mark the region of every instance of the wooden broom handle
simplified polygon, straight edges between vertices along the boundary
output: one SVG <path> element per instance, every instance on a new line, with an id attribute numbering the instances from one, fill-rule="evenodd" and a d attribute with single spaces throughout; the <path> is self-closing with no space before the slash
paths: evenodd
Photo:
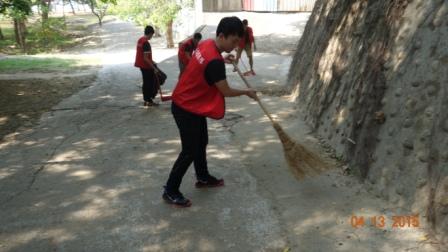
<path id="1" fill-rule="evenodd" d="M 245 84 L 248 88 L 252 89 L 252 87 L 251 86 L 238 67 L 235 62 L 232 62 L 232 63 L 234 67 L 237 71 L 239 75 Z M 268 111 L 257 96 L 256 99 L 256 100 L 266 115 L 270 120 L 273 123 L 275 123 L 274 119 L 272 117 Z"/>

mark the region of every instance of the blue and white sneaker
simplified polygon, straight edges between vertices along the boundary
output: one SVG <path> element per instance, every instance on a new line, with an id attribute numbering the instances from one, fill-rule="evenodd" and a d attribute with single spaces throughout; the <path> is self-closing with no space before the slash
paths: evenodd
<path id="1" fill-rule="evenodd" d="M 185 198 L 180 192 L 174 192 L 174 193 L 166 191 L 166 187 L 164 187 L 165 189 L 163 193 L 162 197 L 166 203 L 173 205 L 173 206 L 181 208 L 190 207 L 192 204 L 190 200 Z"/>
<path id="2" fill-rule="evenodd" d="M 218 179 L 215 177 L 210 175 L 205 179 L 198 179 L 198 180 L 195 185 L 197 189 L 198 188 L 204 188 L 217 187 L 224 186 L 224 180 L 222 179 Z"/>

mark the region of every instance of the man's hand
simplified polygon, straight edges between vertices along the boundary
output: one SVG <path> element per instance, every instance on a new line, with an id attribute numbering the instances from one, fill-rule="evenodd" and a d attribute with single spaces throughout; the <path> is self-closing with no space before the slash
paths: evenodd
<path id="1" fill-rule="evenodd" d="M 233 64 L 231 63 L 235 62 L 235 56 L 232 54 L 228 54 L 224 59 L 225 63 L 229 64 Z"/>
<path id="2" fill-rule="evenodd" d="M 257 51 L 257 48 L 255 43 L 254 42 L 253 47 L 254 51 Z"/>
<path id="3" fill-rule="evenodd" d="M 247 92 L 246 95 L 254 100 L 258 100 L 258 97 L 255 90 L 249 89 L 245 92 Z"/>

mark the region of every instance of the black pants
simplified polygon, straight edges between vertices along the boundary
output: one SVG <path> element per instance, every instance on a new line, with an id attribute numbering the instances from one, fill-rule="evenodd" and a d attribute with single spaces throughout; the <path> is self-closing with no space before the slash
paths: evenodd
<path id="1" fill-rule="evenodd" d="M 151 69 L 146 69 L 140 68 L 141 72 L 142 72 L 143 82 L 142 89 L 143 97 L 144 101 L 148 102 L 153 100 L 152 99 L 156 96 L 158 89 L 158 88 L 155 82 L 155 78 L 154 71 Z"/>
<path id="2" fill-rule="evenodd" d="M 194 162 L 194 166 L 197 178 L 202 180 L 206 179 L 209 175 L 206 158 L 206 147 L 208 143 L 208 137 L 207 122 L 205 117 L 196 115 L 186 111 L 172 103 L 171 110 L 179 130 L 182 145 L 182 149 L 178 157 L 173 166 L 166 185 L 166 189 L 171 192 L 178 192 L 182 179 L 192 162 Z"/>

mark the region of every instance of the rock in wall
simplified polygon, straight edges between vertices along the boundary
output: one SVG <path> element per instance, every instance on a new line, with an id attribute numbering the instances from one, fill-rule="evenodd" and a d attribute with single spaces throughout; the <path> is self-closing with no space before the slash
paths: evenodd
<path id="1" fill-rule="evenodd" d="M 448 167 L 448 0 L 318 0 L 300 41 L 289 72 L 288 82 L 305 119 L 349 164 L 351 169 L 371 187 L 376 194 L 427 219 L 440 239 L 448 242 Z"/>

